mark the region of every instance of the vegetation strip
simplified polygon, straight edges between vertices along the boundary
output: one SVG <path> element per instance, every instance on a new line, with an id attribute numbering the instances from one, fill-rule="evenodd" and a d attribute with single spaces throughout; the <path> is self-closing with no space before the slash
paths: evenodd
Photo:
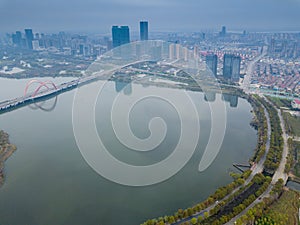
<path id="1" fill-rule="evenodd" d="M 4 182 L 4 163 L 16 150 L 17 149 L 15 145 L 11 144 L 10 145 L 9 139 L 9 135 L 3 131 L 1 129 L 0 131 L 0 186 L 2 186 Z"/>

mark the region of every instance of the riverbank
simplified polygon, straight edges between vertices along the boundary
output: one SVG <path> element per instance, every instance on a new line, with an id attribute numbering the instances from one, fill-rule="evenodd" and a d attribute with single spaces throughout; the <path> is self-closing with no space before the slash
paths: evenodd
<path id="1" fill-rule="evenodd" d="M 1 129 L 0 132 L 0 188 L 4 183 L 5 178 L 4 169 L 4 164 L 5 162 L 16 150 L 17 149 L 15 145 L 11 144 L 9 140 L 9 135 L 3 131 Z"/>

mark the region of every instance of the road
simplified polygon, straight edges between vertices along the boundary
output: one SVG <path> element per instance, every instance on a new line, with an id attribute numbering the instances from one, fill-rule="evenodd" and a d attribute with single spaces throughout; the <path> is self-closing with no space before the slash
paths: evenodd
<path id="1" fill-rule="evenodd" d="M 265 161 L 270 148 L 271 129 L 270 119 L 269 114 L 266 108 L 262 105 L 267 122 L 267 134 L 266 149 L 264 154 L 260 161 L 256 164 L 254 166 L 253 171 L 251 175 L 252 179 L 256 173 L 262 173 L 264 168 L 264 163 Z"/>
<path id="2" fill-rule="evenodd" d="M 134 62 L 124 65 L 118 65 L 112 64 L 105 62 L 104 63 L 96 61 L 91 67 L 89 71 L 90 75 L 79 78 L 66 83 L 63 83 L 50 88 L 49 89 L 48 85 L 46 90 L 39 91 L 38 93 L 31 93 L 24 96 L 18 97 L 14 99 L 6 100 L 0 103 L 0 112 L 12 111 L 13 110 L 24 106 L 31 103 L 36 100 L 47 97 L 53 97 L 60 94 L 60 93 L 65 92 L 74 88 L 96 81 L 100 79 L 108 79 L 114 71 L 133 64 L 139 63 L 145 61 L 138 61 Z M 100 68 L 110 68 L 105 70 L 100 70 Z"/>
<path id="3" fill-rule="evenodd" d="M 245 93 L 249 93 L 250 92 L 250 88 L 252 76 L 253 72 L 255 68 L 256 63 L 262 59 L 267 53 L 267 46 L 263 46 L 263 49 L 261 55 L 258 56 L 248 64 L 246 74 L 244 78 L 242 85 L 241 83 L 241 88 L 243 89 Z"/>
<path id="4" fill-rule="evenodd" d="M 287 157 L 289 152 L 288 145 L 288 136 L 286 132 L 285 127 L 284 120 L 282 116 L 281 110 L 277 108 L 269 101 L 265 98 L 273 107 L 277 109 L 277 111 L 280 121 L 280 123 L 282 131 L 282 135 L 284 143 L 283 150 L 282 158 L 280 164 L 273 177 L 272 182 L 274 185 L 280 178 L 284 180 L 284 183 L 286 183 L 288 178 L 288 174 L 285 173 L 285 166 L 287 162 Z"/>
<path id="5" fill-rule="evenodd" d="M 266 157 L 270 148 L 271 128 L 270 119 L 269 114 L 265 107 L 262 105 L 263 109 L 264 107 L 264 111 L 267 121 L 267 130 L 268 128 L 267 134 L 267 138 L 265 154 L 263 156 L 260 161 L 251 168 L 252 172 L 251 174 L 245 182 L 244 185 L 245 187 L 251 181 L 256 174 L 263 172 L 264 167 L 264 163 L 266 159 Z M 218 202 L 216 202 L 207 208 L 189 217 L 177 222 L 176 222 L 171 225 L 178 225 L 184 222 L 190 221 L 192 218 L 196 218 L 199 216 L 203 216 L 205 212 L 208 212 L 218 204 Z M 224 200 L 225 200 L 231 195 L 240 189 L 240 187 L 238 187 L 230 193 L 230 195 L 228 195 L 221 200 L 218 201 L 220 202 Z"/>
<path id="6" fill-rule="evenodd" d="M 266 191 L 258 198 L 244 210 L 238 215 L 225 224 L 228 225 L 234 224 L 234 222 L 242 216 L 246 214 L 248 210 L 252 208 L 257 204 L 262 201 L 263 197 L 268 197 L 272 189 L 274 184 L 280 179 L 284 179 L 284 184 L 286 183 L 288 178 L 288 174 L 285 173 L 285 166 L 287 162 L 288 150 L 289 152 L 288 146 L 287 139 L 288 141 L 288 136 L 286 132 L 285 127 L 284 121 L 281 112 L 281 110 L 276 108 L 268 99 L 264 97 L 264 99 L 274 107 L 278 110 L 277 111 L 280 121 L 280 125 L 282 130 L 282 135 L 284 143 L 282 157 L 280 164 L 278 168 L 273 175 L 271 183 Z"/>

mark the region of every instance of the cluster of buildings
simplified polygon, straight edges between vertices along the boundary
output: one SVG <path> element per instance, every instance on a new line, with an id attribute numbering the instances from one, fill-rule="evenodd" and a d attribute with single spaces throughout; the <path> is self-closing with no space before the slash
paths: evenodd
<path id="1" fill-rule="evenodd" d="M 270 58 L 270 56 L 265 56 L 261 61 L 256 64 L 256 67 L 252 77 L 252 82 L 251 80 L 252 85 L 257 87 L 274 91 L 286 92 L 291 93 L 295 93 L 300 94 L 300 62 L 295 61 L 291 60 L 275 59 Z"/>
<path id="2" fill-rule="evenodd" d="M 91 40 L 88 36 L 84 35 L 72 34 L 67 34 L 64 32 L 60 32 L 56 34 L 33 33 L 32 29 L 25 29 L 25 32 L 17 31 L 10 35 L 11 45 L 22 50 L 34 50 L 38 51 L 47 50 L 47 51 L 60 53 L 64 55 L 83 56 L 97 56 L 103 54 L 108 49 L 105 45 L 105 39 L 101 40 Z"/>
<path id="3" fill-rule="evenodd" d="M 112 43 L 114 48 L 122 45 L 130 43 L 130 31 L 128 26 L 112 26 Z M 140 40 L 143 41 L 148 40 L 148 22 L 146 21 L 140 21 Z"/>
<path id="4" fill-rule="evenodd" d="M 292 34 L 283 33 L 279 34 L 274 34 L 269 41 L 268 55 L 273 58 L 292 59 L 296 59 L 299 55 L 299 43 L 298 45 L 299 34 Z"/>
<path id="5" fill-rule="evenodd" d="M 32 29 L 25 29 L 25 36 L 20 32 L 22 31 L 16 31 L 16 33 L 14 34 L 12 34 L 12 40 L 13 44 L 14 44 L 18 47 L 26 48 L 30 49 L 34 49 L 35 46 L 35 49 L 37 44 L 38 46 L 38 42 L 34 37 Z"/>
<path id="6" fill-rule="evenodd" d="M 224 79 L 229 80 L 233 82 L 239 82 L 240 77 L 241 63 L 242 60 L 240 56 L 232 54 L 224 54 L 223 59 L 223 72 L 222 74 Z M 215 76 L 217 76 L 218 56 L 215 54 L 209 54 L 207 55 L 206 56 L 206 63 L 208 67 L 212 72 Z"/>
<path id="7" fill-rule="evenodd" d="M 168 50 L 169 59 L 173 60 L 182 59 L 187 59 L 196 55 L 206 62 L 207 66 L 215 76 L 222 80 L 237 83 L 246 71 L 248 63 L 257 56 L 261 54 L 263 45 L 268 47 L 268 54 L 257 63 L 252 75 L 251 85 L 255 87 L 288 92 L 292 92 L 300 94 L 300 33 L 248 33 L 245 31 L 241 33 L 233 32 L 228 32 L 224 25 L 220 31 L 215 32 L 207 31 L 203 31 L 195 33 L 151 33 L 151 38 L 162 40 L 169 42 Z M 92 60 L 113 48 L 138 40 L 149 40 L 148 21 L 140 21 L 139 26 L 139 32 L 131 34 L 129 26 L 112 26 L 111 31 L 111 36 L 91 36 L 71 34 L 60 32 L 57 34 L 51 34 L 35 33 L 30 29 L 26 29 L 22 32 L 18 31 L 12 34 L 8 35 L 7 41 L 8 45 L 27 50 L 36 50 L 52 52 L 58 55 L 75 56 L 70 58 L 76 58 Z M 153 50 L 159 60 L 162 50 L 160 46 Z M 137 44 L 137 55 L 139 51 Z M 164 48 L 162 52 L 167 52 Z M 192 52 L 192 56 L 188 55 Z"/>
<path id="8" fill-rule="evenodd" d="M 45 49 L 55 51 L 62 53 L 66 55 L 81 56 L 87 56 L 85 57 L 93 56 L 95 57 L 103 54 L 107 51 L 115 47 L 125 44 L 130 43 L 130 31 L 128 26 L 112 26 L 112 39 L 106 36 L 97 40 L 96 38 L 92 39 L 85 35 L 75 35 L 67 34 L 64 32 L 60 32 L 56 34 L 47 35 L 42 33 L 36 33 L 34 34 L 32 29 L 25 29 L 23 33 L 21 31 L 17 31 L 14 33 L 9 35 L 9 38 L 12 45 L 18 48 L 25 50 L 43 50 Z M 140 21 L 140 40 L 148 40 L 148 21 Z"/>

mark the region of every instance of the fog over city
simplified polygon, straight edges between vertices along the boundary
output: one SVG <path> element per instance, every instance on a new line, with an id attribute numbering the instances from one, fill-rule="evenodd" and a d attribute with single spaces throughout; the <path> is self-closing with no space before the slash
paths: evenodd
<path id="1" fill-rule="evenodd" d="M 36 30 L 41 30 L 45 32 L 68 31 L 97 32 L 108 33 L 112 24 L 128 24 L 133 31 L 137 31 L 136 21 L 146 19 L 151 21 L 152 31 L 182 31 L 217 30 L 222 25 L 226 25 L 229 30 L 270 31 L 297 31 L 300 27 L 300 0 L 212 0 L 208 1 L 202 0 L 146 0 L 142 1 L 136 0 L 113 0 L 109 1 L 101 0 L 63 0 L 44 0 L 40 1 L 32 0 L 0 0 L 0 26 L 2 32 L 16 30 L 26 27 L 31 27 Z"/>

